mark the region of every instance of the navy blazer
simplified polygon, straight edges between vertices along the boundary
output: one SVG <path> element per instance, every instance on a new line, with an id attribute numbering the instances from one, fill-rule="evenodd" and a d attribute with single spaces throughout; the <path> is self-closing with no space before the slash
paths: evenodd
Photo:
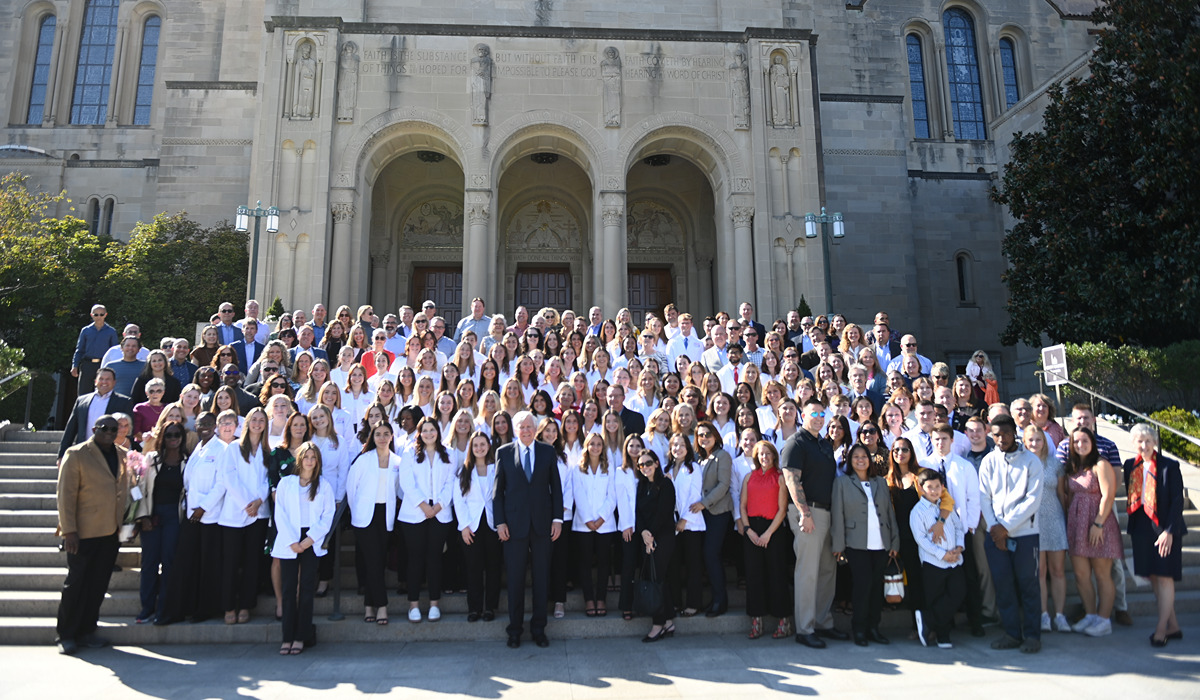
<path id="1" fill-rule="evenodd" d="M 324 359 L 329 362 L 328 356 L 325 350 L 319 348 L 315 345 L 313 345 L 306 350 L 313 356 L 314 361 L 317 359 Z M 290 358 L 293 365 L 298 353 L 304 351 L 299 345 L 289 350 Z"/>
<path id="2" fill-rule="evenodd" d="M 247 344 L 243 339 L 230 344 L 235 353 L 240 371 L 244 377 L 248 373 L 249 367 L 247 360 L 246 349 Z M 265 345 L 256 341 L 253 344 L 255 351 L 254 360 L 257 361 L 262 355 L 265 349 Z"/>
<path id="3" fill-rule="evenodd" d="M 1166 456 L 1160 452 L 1157 457 L 1156 491 L 1159 525 L 1153 534 L 1158 535 L 1165 531 L 1169 531 L 1176 540 L 1188 534 L 1183 513 L 1184 505 L 1184 493 L 1182 477 L 1179 462 Z M 1135 467 L 1136 456 L 1126 460 L 1123 465 L 1124 481 L 1127 494 L 1131 475 Z M 1153 523 L 1147 518 L 1128 519 L 1127 529 L 1132 534 L 1139 521 L 1153 527 Z"/>
<path id="4" fill-rule="evenodd" d="M 90 402 L 97 395 L 93 392 L 79 397 L 76 401 L 64 430 L 57 457 L 61 458 L 69 447 L 84 442 L 86 429 L 92 427 L 87 425 Z M 126 413 L 132 417 L 133 409 L 133 403 L 130 397 L 113 392 L 110 396 L 107 408 L 107 414 Z"/>
<path id="5" fill-rule="evenodd" d="M 496 452 L 497 468 L 493 506 L 494 523 L 498 529 L 500 525 L 508 525 L 510 539 L 526 539 L 532 534 L 549 538 L 552 523 L 556 518 L 561 521 L 563 510 L 563 496 L 556 455 L 552 446 L 538 441 L 533 442 L 534 455 L 532 479 L 527 479 L 517 457 L 518 440 L 501 446 Z"/>
<path id="6" fill-rule="evenodd" d="M 871 388 L 868 383 L 868 387 L 863 395 L 872 403 L 874 410 L 874 415 L 879 416 L 884 403 L 884 398 L 881 393 Z M 848 394 L 852 403 L 856 398 L 852 389 Z"/>

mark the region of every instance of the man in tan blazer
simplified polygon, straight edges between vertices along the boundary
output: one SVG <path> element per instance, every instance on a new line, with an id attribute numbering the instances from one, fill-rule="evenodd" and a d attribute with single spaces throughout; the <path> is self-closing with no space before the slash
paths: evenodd
<path id="1" fill-rule="evenodd" d="M 107 590 L 119 548 L 118 535 L 129 495 L 129 475 L 126 469 L 127 450 L 114 444 L 117 430 L 117 420 L 111 415 L 103 415 L 95 421 L 93 437 L 66 450 L 60 466 L 57 490 L 59 530 L 67 556 L 68 573 L 64 583 L 57 619 L 57 644 L 60 654 L 74 654 L 79 644 L 92 649 L 102 647 L 109 642 L 95 633 L 100 609 Z"/>

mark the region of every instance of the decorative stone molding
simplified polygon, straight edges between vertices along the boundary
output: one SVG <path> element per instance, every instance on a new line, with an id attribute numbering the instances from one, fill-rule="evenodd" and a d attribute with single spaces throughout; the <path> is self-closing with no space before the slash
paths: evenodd
<path id="1" fill-rule="evenodd" d="M 735 192 L 752 192 L 752 181 L 741 151 L 726 131 L 706 119 L 684 112 L 665 112 L 648 117 L 630 127 L 618 147 L 616 160 L 619 165 L 614 171 L 627 172 L 641 147 L 647 143 L 661 138 L 674 137 L 704 146 L 720 171 L 716 180 L 727 180 Z"/>
<path id="2" fill-rule="evenodd" d="M 623 208 L 614 206 L 603 207 L 602 214 L 603 226 L 619 226 L 624 220 L 624 212 Z"/>
<path id="3" fill-rule="evenodd" d="M 433 136 L 445 142 L 464 170 L 475 173 L 472 185 L 478 188 L 487 188 L 487 177 L 478 174 L 487 172 L 477 151 L 467 149 L 472 140 L 470 134 L 462 124 L 437 111 L 421 107 L 405 107 L 385 112 L 365 121 L 342 151 L 338 169 L 334 176 L 333 186 L 352 188 L 363 164 L 368 158 L 372 150 L 395 135 L 413 133 Z M 477 182 L 482 177 L 484 182 Z"/>
<path id="4" fill-rule="evenodd" d="M 755 211 L 752 206 L 734 206 L 731 211 L 731 218 L 735 227 L 750 227 Z"/>
<path id="5" fill-rule="evenodd" d="M 355 207 L 352 203 L 335 203 L 331 205 L 332 214 L 335 223 L 348 223 L 352 221 L 356 214 Z"/>

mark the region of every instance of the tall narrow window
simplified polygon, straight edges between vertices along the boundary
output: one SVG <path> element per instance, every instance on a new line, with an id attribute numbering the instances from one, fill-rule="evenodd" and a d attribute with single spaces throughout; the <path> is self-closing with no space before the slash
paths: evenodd
<path id="1" fill-rule="evenodd" d="M 920 38 L 915 34 L 909 34 L 906 39 L 907 53 L 910 78 L 910 90 L 915 134 L 916 138 L 930 138 L 930 134 L 924 65 L 923 60 L 923 50 Z"/>
<path id="2" fill-rule="evenodd" d="M 46 15 L 40 24 L 31 87 L 30 97 L 26 124 L 40 124 L 43 119 L 46 103 L 52 50 L 57 18 L 53 15 Z"/>
<path id="3" fill-rule="evenodd" d="M 89 201 L 88 208 L 88 216 L 89 232 L 93 235 L 99 235 L 100 229 L 101 208 L 99 199 L 94 198 Z"/>
<path id="4" fill-rule="evenodd" d="M 102 125 L 106 119 L 117 29 L 117 0 L 88 0 L 84 14 L 71 111 L 70 124 L 81 124 Z"/>
<path id="5" fill-rule="evenodd" d="M 1015 45 L 1010 38 L 1002 38 L 999 42 L 999 50 L 1003 75 L 1005 101 L 1006 109 L 1012 108 L 1020 99 L 1020 95 L 1016 69 Z"/>
<path id="6" fill-rule="evenodd" d="M 133 124 L 138 125 L 148 125 L 150 121 L 151 110 L 161 19 L 157 16 L 152 16 L 145 21 L 143 33 Z"/>
<path id="7" fill-rule="evenodd" d="M 115 199 L 109 198 L 104 201 L 103 209 L 102 228 L 99 235 L 110 237 L 112 236 L 112 224 L 115 206 Z"/>
<path id="8" fill-rule="evenodd" d="M 958 301 L 960 305 L 969 305 L 974 303 L 971 257 L 969 253 L 961 252 L 955 257 L 958 287 Z"/>
<path id="9" fill-rule="evenodd" d="M 943 16 L 946 45 L 947 69 L 955 138 L 966 140 L 980 140 L 986 138 L 985 118 L 983 104 L 980 73 L 973 22 L 970 15 L 962 9 L 953 8 L 946 11 Z"/>

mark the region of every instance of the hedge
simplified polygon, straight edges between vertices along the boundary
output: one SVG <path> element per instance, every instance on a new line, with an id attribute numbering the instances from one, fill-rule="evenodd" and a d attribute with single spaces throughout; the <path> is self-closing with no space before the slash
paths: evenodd
<path id="1" fill-rule="evenodd" d="M 1187 410 L 1200 408 L 1200 340 L 1189 340 L 1161 348 L 1122 346 L 1114 348 L 1099 343 L 1065 344 L 1070 380 L 1143 412 L 1179 406 Z M 1088 400 L 1087 396 L 1066 385 L 1063 389 L 1065 401 Z"/>
<path id="2" fill-rule="evenodd" d="M 1194 413 L 1172 406 L 1172 407 L 1150 414 L 1153 419 L 1191 436 L 1200 438 L 1200 418 Z M 1200 447 L 1172 433 L 1165 431 L 1160 431 L 1161 448 L 1194 464 L 1200 464 Z"/>

